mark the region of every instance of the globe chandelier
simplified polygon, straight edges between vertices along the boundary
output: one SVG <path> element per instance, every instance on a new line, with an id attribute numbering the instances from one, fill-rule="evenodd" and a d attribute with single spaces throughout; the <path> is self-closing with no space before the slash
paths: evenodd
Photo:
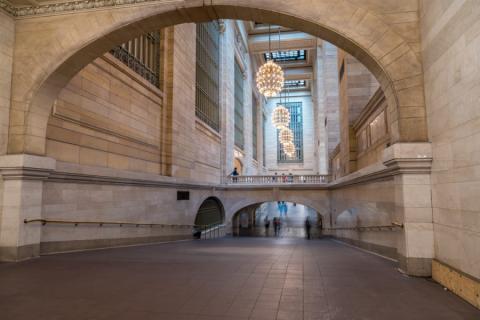
<path id="1" fill-rule="evenodd" d="M 284 85 L 284 73 L 281 67 L 273 61 L 273 56 L 271 50 L 271 27 L 269 24 L 269 53 L 272 60 L 269 60 L 260 67 L 256 74 L 256 80 L 257 88 L 261 94 L 268 98 L 277 96 L 282 90 Z M 280 31 L 279 33 L 279 46 L 280 44 Z"/>
<path id="2" fill-rule="evenodd" d="M 293 157 L 296 151 L 296 148 L 293 142 L 289 142 L 284 144 L 283 145 L 283 150 L 285 154 L 289 157 Z"/>
<path id="3" fill-rule="evenodd" d="M 283 127 L 279 132 L 279 140 L 281 144 L 285 144 L 290 143 L 293 141 L 293 133 L 291 129 L 287 127 Z"/>
<path id="4" fill-rule="evenodd" d="M 275 127 L 280 130 L 284 128 L 288 128 L 288 127 L 290 123 L 290 114 L 289 110 L 280 103 L 275 108 L 272 113 L 272 122 Z"/>

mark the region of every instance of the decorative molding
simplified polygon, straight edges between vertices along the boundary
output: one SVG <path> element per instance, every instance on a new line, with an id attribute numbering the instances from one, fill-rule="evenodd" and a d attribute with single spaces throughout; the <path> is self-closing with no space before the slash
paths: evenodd
<path id="1" fill-rule="evenodd" d="M 9 2 L 5 0 L 0 0 L 0 9 L 1 9 L 8 14 L 12 16 L 16 16 L 16 8 Z"/>
<path id="2" fill-rule="evenodd" d="M 171 0 L 90 0 L 66 2 L 33 6 L 16 7 L 6 0 L 0 0 L 0 8 L 12 16 L 17 17 L 63 14 L 68 13 L 89 10 L 96 10 L 111 7 L 121 7 L 153 3 L 174 3 L 179 1 Z"/>

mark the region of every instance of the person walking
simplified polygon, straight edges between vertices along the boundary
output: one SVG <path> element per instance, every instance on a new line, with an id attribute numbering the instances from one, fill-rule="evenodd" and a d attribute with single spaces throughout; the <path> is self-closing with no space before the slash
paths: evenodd
<path id="1" fill-rule="evenodd" d="M 306 235 L 307 239 L 311 239 L 311 224 L 308 216 L 305 221 L 305 227 Z"/>
<path id="2" fill-rule="evenodd" d="M 273 220 L 274 230 L 274 235 L 277 236 L 278 236 L 279 232 L 279 219 L 276 217 L 275 216 Z"/>
<path id="3" fill-rule="evenodd" d="M 268 219 L 268 215 L 267 215 L 264 220 L 265 232 L 265 236 L 268 236 L 269 232 L 270 220 Z"/>

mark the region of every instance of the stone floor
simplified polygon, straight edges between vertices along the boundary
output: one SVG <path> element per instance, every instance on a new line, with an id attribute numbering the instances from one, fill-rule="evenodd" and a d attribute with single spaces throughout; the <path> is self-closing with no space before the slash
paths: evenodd
<path id="1" fill-rule="evenodd" d="M 319 240 L 260 238 L 229 238 L 220 240 L 194 241 L 46 256 L 21 263 L 0 265 L 0 320 L 43 319 L 100 319 L 168 319 L 211 320 L 230 319 L 410 319 L 449 319 L 480 319 L 480 312 L 432 281 L 406 277 L 395 270 L 395 263 L 327 239 Z"/>

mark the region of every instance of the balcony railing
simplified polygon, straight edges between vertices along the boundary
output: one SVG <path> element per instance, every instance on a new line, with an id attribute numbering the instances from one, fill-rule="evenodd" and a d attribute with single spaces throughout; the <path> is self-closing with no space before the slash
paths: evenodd
<path id="1" fill-rule="evenodd" d="M 286 184 L 324 184 L 328 183 L 328 175 L 265 175 L 245 176 L 227 176 L 227 184 L 251 185 Z"/>

